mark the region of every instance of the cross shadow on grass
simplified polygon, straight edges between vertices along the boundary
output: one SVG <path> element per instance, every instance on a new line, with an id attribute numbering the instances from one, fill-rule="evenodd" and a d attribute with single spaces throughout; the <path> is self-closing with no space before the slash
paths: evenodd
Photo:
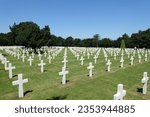
<path id="1" fill-rule="evenodd" d="M 137 92 L 142 93 L 143 93 L 143 88 L 137 88 Z"/>
<path id="2" fill-rule="evenodd" d="M 49 70 L 44 70 L 44 72 L 47 72 Z"/>
<path id="3" fill-rule="evenodd" d="M 13 77 L 19 76 L 17 75 L 13 75 Z"/>
<path id="4" fill-rule="evenodd" d="M 33 92 L 33 90 L 28 90 L 24 92 L 24 96 L 28 94 L 29 93 Z"/>
<path id="5" fill-rule="evenodd" d="M 45 100 L 63 100 L 67 98 L 68 94 L 64 95 L 54 96 L 48 99 Z"/>
<path id="6" fill-rule="evenodd" d="M 5 57 L 9 55 L 6 54 L 1 54 Z"/>
<path id="7" fill-rule="evenodd" d="M 66 80 L 66 83 L 69 83 L 70 81 L 71 80 Z M 62 82 L 61 83 L 62 85 Z"/>
<path id="8" fill-rule="evenodd" d="M 89 77 L 89 74 L 86 75 Z M 93 73 L 92 76 L 94 75 Z"/>

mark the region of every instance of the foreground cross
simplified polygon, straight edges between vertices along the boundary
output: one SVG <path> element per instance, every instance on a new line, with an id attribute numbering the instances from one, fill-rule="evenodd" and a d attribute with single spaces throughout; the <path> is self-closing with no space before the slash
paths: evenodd
<path id="1" fill-rule="evenodd" d="M 140 81 L 144 84 L 143 87 L 143 94 L 146 94 L 147 92 L 147 83 L 149 79 L 148 75 L 147 77 L 147 72 L 144 72 L 143 75 L 143 79 Z"/>
<path id="2" fill-rule="evenodd" d="M 47 64 L 43 62 L 43 61 L 42 59 L 40 64 L 37 65 L 40 66 L 41 66 L 41 71 L 43 74 L 44 70 L 44 65 L 45 65 Z"/>
<path id="3" fill-rule="evenodd" d="M 126 94 L 126 92 L 127 91 L 123 90 L 123 84 L 118 84 L 118 87 L 117 92 L 114 96 L 114 100 L 123 100 L 123 98 Z"/>
<path id="4" fill-rule="evenodd" d="M 9 63 L 9 66 L 5 69 L 8 70 L 9 70 L 9 78 L 12 78 L 12 70 L 15 69 L 15 65 L 13 68 L 12 63 Z"/>
<path id="5" fill-rule="evenodd" d="M 60 72 L 59 73 L 60 76 L 62 76 L 62 84 L 66 84 L 66 74 L 70 73 L 68 72 L 70 71 L 66 71 L 65 67 L 62 67 L 62 71 Z"/>
<path id="6" fill-rule="evenodd" d="M 23 75 L 22 74 L 18 74 L 18 80 L 17 81 L 13 81 L 12 84 L 13 85 L 18 85 L 18 87 L 19 93 L 18 91 L 19 98 L 23 97 L 24 96 L 23 93 L 23 83 L 27 83 L 28 81 L 28 79 L 22 79 Z"/>
<path id="7" fill-rule="evenodd" d="M 89 77 L 92 77 L 92 70 L 94 67 L 92 64 L 92 62 L 90 62 L 88 67 L 87 68 L 89 71 Z"/>

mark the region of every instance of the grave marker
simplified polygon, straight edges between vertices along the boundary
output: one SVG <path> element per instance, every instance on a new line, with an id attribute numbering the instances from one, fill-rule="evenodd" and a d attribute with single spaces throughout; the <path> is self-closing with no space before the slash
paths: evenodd
<path id="1" fill-rule="evenodd" d="M 138 55 L 139 63 L 141 63 L 141 55 L 140 54 Z"/>
<path id="2" fill-rule="evenodd" d="M 148 75 L 147 77 L 147 72 L 144 72 L 143 75 L 143 79 L 140 81 L 144 84 L 143 87 L 143 94 L 146 94 L 147 92 L 147 83 L 149 79 Z"/>
<path id="3" fill-rule="evenodd" d="M 12 63 L 9 63 L 9 66 L 5 69 L 8 70 L 9 70 L 9 78 L 12 78 L 12 70 L 15 69 L 15 65 L 13 68 Z"/>
<path id="4" fill-rule="evenodd" d="M 89 71 L 89 77 L 92 77 L 92 70 L 94 67 L 92 64 L 92 62 L 90 62 L 88 67 L 87 68 Z"/>
<path id="5" fill-rule="evenodd" d="M 95 55 L 94 58 L 94 62 L 96 65 L 97 59 L 97 55 Z"/>
<path id="6" fill-rule="evenodd" d="M 41 56 L 40 51 L 38 55 L 40 62 L 41 60 L 42 54 Z"/>
<path id="7" fill-rule="evenodd" d="M 40 66 L 41 66 L 41 71 L 43 74 L 44 70 L 44 65 L 45 65 L 47 64 L 43 62 L 43 61 L 42 59 L 40 64 L 37 65 Z"/>
<path id="8" fill-rule="evenodd" d="M 70 73 L 69 72 L 68 70 L 67 72 L 65 67 L 62 67 L 62 71 L 60 72 L 59 73 L 60 76 L 62 76 L 62 84 L 66 84 L 66 74 Z"/>
<path id="9" fill-rule="evenodd" d="M 49 64 L 51 64 L 52 57 L 51 56 L 51 55 L 48 56 Z"/>
<path id="10" fill-rule="evenodd" d="M 32 66 L 32 62 L 33 60 L 31 56 L 30 56 L 28 60 L 29 61 L 29 65 Z"/>
<path id="11" fill-rule="evenodd" d="M 122 68 L 123 66 L 124 60 L 122 56 L 120 62 L 121 63 L 120 67 Z"/>
<path id="12" fill-rule="evenodd" d="M 13 85 L 18 85 L 18 87 L 19 93 L 18 91 L 19 98 L 21 98 L 25 95 L 22 94 L 24 93 L 23 90 L 23 84 L 28 82 L 28 79 L 23 79 L 22 76 L 23 78 L 22 74 L 18 74 L 18 80 L 17 81 L 13 81 L 12 84 Z"/>
<path id="13" fill-rule="evenodd" d="M 25 55 L 23 53 L 21 57 L 22 58 L 22 62 L 26 61 L 25 60 Z"/>
<path id="14" fill-rule="evenodd" d="M 130 65 L 133 65 L 134 58 L 135 57 L 131 56 L 130 61 Z"/>
<path id="15" fill-rule="evenodd" d="M 123 84 L 118 84 L 118 87 L 117 92 L 114 96 L 114 100 L 123 100 L 123 98 L 126 94 L 126 92 L 127 91 L 123 90 Z"/>
<path id="16" fill-rule="evenodd" d="M 84 58 L 82 57 L 84 56 L 81 56 L 80 61 L 81 61 L 81 65 L 83 65 Z"/>
<path id="17" fill-rule="evenodd" d="M 110 65 L 112 64 L 108 58 L 108 62 L 106 63 L 107 67 L 107 71 L 109 72 L 110 70 Z"/>

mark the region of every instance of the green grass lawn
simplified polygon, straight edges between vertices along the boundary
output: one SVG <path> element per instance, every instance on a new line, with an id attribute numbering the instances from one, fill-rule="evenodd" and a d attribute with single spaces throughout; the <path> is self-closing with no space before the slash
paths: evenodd
<path id="1" fill-rule="evenodd" d="M 46 66 L 44 67 L 45 71 L 44 73 L 40 73 L 40 67 L 38 66 L 39 60 L 36 54 L 33 62 L 33 66 L 30 67 L 26 57 L 24 64 L 21 59 L 19 60 L 10 55 L 6 54 L 4 51 L 0 50 L 1 53 L 3 53 L 16 69 L 12 71 L 14 76 L 15 75 L 22 73 L 24 79 L 26 78 L 30 79 L 28 83 L 24 84 L 24 92 L 29 92 L 21 99 L 26 100 L 44 100 L 48 99 L 83 100 L 112 100 L 115 93 L 116 93 L 118 84 L 121 83 L 124 85 L 124 89 L 128 92 L 127 93 L 124 99 L 129 100 L 145 100 L 150 99 L 150 90 L 149 86 L 146 96 L 139 92 L 137 92 L 137 88 L 142 88 L 141 80 L 143 76 L 144 71 L 148 72 L 148 76 L 150 76 L 150 65 L 149 54 L 148 57 L 148 61 L 144 63 L 144 58 L 142 55 L 142 63 L 139 64 L 137 54 L 133 66 L 128 65 L 130 61 L 127 57 L 127 55 L 124 56 L 125 61 L 124 64 L 124 68 L 119 68 L 120 62 L 120 55 L 117 56 L 117 61 L 113 60 L 113 55 L 108 57 L 112 63 L 110 72 L 107 72 L 106 69 L 107 68 L 105 64 L 104 59 L 103 51 L 101 49 L 99 57 L 96 64 L 94 64 L 94 53 L 88 60 L 86 55 L 85 58 L 84 65 L 80 67 L 80 62 L 75 58 L 69 49 L 67 53 L 68 58 L 67 69 L 69 72 L 66 79 L 70 81 L 65 85 L 61 85 L 61 78 L 58 74 L 61 70 L 63 65 L 62 60 L 63 60 L 64 48 L 58 55 L 55 59 L 52 59 L 52 64 L 49 64 L 47 57 L 41 56 L 45 63 L 46 61 Z M 17 80 L 17 75 L 11 79 L 8 78 L 8 71 L 3 70 L 5 66 L 0 63 L 0 100 L 14 100 L 18 99 L 18 86 L 13 86 L 11 81 Z M 93 62 L 94 66 L 93 73 L 94 74 L 92 78 L 88 78 L 88 72 L 87 67 L 89 62 Z"/>

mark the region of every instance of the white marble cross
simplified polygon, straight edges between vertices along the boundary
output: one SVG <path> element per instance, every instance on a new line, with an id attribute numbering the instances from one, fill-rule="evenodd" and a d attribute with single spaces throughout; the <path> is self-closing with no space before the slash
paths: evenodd
<path id="1" fill-rule="evenodd" d="M 97 55 L 96 55 L 92 58 L 94 58 L 94 63 L 96 64 L 98 56 L 97 58 Z"/>
<path id="2" fill-rule="evenodd" d="M 48 51 L 48 55 L 50 55 L 51 51 L 49 49 Z"/>
<path id="3" fill-rule="evenodd" d="M 48 59 L 50 64 L 51 64 L 51 60 L 52 58 L 50 54 L 49 53 Z"/>
<path id="4" fill-rule="evenodd" d="M 64 68 L 66 68 L 66 63 L 69 61 L 65 59 L 67 58 L 65 57 L 64 56 L 64 60 L 61 62 L 64 63 Z"/>
<path id="5" fill-rule="evenodd" d="M 26 61 L 25 60 L 25 55 L 23 53 L 21 57 L 22 58 L 22 62 Z"/>
<path id="6" fill-rule="evenodd" d="M 108 57 L 106 53 L 104 56 L 105 58 L 105 62 L 107 62 Z"/>
<path id="7" fill-rule="evenodd" d="M 112 64 L 108 58 L 107 64 L 106 62 L 107 68 L 108 73 L 110 70 L 110 65 Z"/>
<path id="8" fill-rule="evenodd" d="M 62 71 L 60 72 L 59 73 L 60 76 L 62 76 L 62 84 L 66 84 L 66 74 L 70 73 L 69 72 L 68 70 L 67 72 L 65 67 L 62 67 Z"/>
<path id="9" fill-rule="evenodd" d="M 79 60 L 79 56 L 80 56 L 78 52 L 76 56 L 77 58 L 77 60 Z"/>
<path id="10" fill-rule="evenodd" d="M 23 49 L 22 53 L 25 54 L 25 50 Z"/>
<path id="11" fill-rule="evenodd" d="M 17 58 L 20 59 L 20 53 L 18 51 L 17 56 Z"/>
<path id="12" fill-rule="evenodd" d="M 122 68 L 123 66 L 124 60 L 122 56 L 120 62 L 121 63 L 120 67 Z"/>
<path id="13" fill-rule="evenodd" d="M 26 52 L 27 56 L 29 56 L 29 52 L 27 50 Z"/>
<path id="14" fill-rule="evenodd" d="M 90 53 L 88 51 L 87 54 L 88 60 L 90 57 Z"/>
<path id="15" fill-rule="evenodd" d="M 47 52 L 45 50 L 44 56 L 45 54 L 45 58 L 47 56 Z"/>
<path id="16" fill-rule="evenodd" d="M 114 60 L 116 60 L 116 56 L 117 56 L 115 52 L 114 53 Z"/>
<path id="17" fill-rule="evenodd" d="M 122 48 L 121 55 L 122 56 L 124 56 L 124 52 Z"/>
<path id="18" fill-rule="evenodd" d="M 147 72 L 144 72 L 143 75 L 143 79 L 140 81 L 144 84 L 143 87 L 143 94 L 146 94 L 147 92 L 147 83 L 149 79 L 148 75 L 147 77 Z"/>
<path id="19" fill-rule="evenodd" d="M 128 58 L 130 57 L 130 52 L 127 52 Z"/>
<path id="20" fill-rule="evenodd" d="M 123 90 L 123 84 L 118 84 L 118 87 L 117 92 L 114 96 L 114 98 L 113 96 L 114 100 L 123 100 L 123 98 L 126 94 L 126 92 L 127 91 Z"/>
<path id="21" fill-rule="evenodd" d="M 133 65 L 134 58 L 135 57 L 131 56 L 130 61 L 130 65 Z"/>
<path id="22" fill-rule="evenodd" d="M 43 62 L 43 61 L 42 59 L 40 64 L 37 65 L 40 66 L 41 66 L 41 71 L 43 74 L 44 70 L 44 65 L 45 65 L 47 64 Z"/>
<path id="23" fill-rule="evenodd" d="M 56 54 L 53 52 L 52 54 L 52 58 L 55 59 Z"/>
<path id="24" fill-rule="evenodd" d="M 92 77 L 92 70 L 94 67 L 92 64 L 92 62 L 90 62 L 88 67 L 87 68 L 89 71 L 89 77 Z"/>
<path id="25" fill-rule="evenodd" d="M 14 57 L 16 57 L 16 52 L 13 52 Z"/>
<path id="26" fill-rule="evenodd" d="M 138 57 L 139 59 L 139 63 L 141 63 L 141 55 L 139 53 Z"/>
<path id="27" fill-rule="evenodd" d="M 145 61 L 147 61 L 147 52 L 145 55 Z"/>
<path id="28" fill-rule="evenodd" d="M 5 69 L 8 70 L 9 70 L 9 78 L 12 78 L 12 70 L 15 69 L 15 66 L 12 66 L 12 63 L 9 63 L 9 66 Z"/>
<path id="29" fill-rule="evenodd" d="M 80 61 L 81 61 L 81 65 L 83 65 L 84 58 L 82 57 L 84 56 L 81 56 Z"/>
<path id="30" fill-rule="evenodd" d="M 18 74 L 18 80 L 17 81 L 13 81 L 12 84 L 13 85 L 18 85 L 18 91 L 19 89 L 18 93 L 20 99 L 21 98 L 25 95 L 22 94 L 24 93 L 23 88 L 23 84 L 28 82 L 28 79 L 23 79 L 23 75 L 22 74 Z"/>
<path id="31" fill-rule="evenodd" d="M 6 70 L 7 68 L 7 63 L 10 61 L 7 61 L 7 58 L 3 58 L 4 69 Z"/>
<path id="32" fill-rule="evenodd" d="M 32 52 L 31 56 L 32 54 L 32 58 L 34 58 L 34 52 Z"/>
<path id="33" fill-rule="evenodd" d="M 32 58 L 34 58 L 34 52 L 32 52 L 31 56 L 32 54 Z"/>
<path id="34" fill-rule="evenodd" d="M 40 53 L 38 54 L 39 60 L 41 60 L 42 55 Z"/>
<path id="35" fill-rule="evenodd" d="M 31 56 L 30 56 L 28 60 L 29 61 L 29 65 L 32 66 L 32 62 L 33 60 Z"/>

